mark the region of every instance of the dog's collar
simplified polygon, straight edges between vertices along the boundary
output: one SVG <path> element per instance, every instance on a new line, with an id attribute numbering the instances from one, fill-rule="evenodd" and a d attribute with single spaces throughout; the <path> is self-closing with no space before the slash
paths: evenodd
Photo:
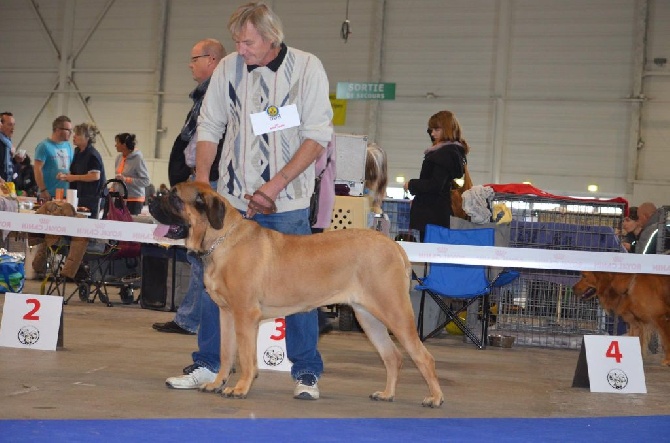
<path id="1" fill-rule="evenodd" d="M 239 221 L 238 219 L 228 230 L 227 232 L 220 237 L 217 238 L 212 244 L 207 251 L 204 252 L 199 254 L 200 258 L 203 259 L 209 257 L 220 244 L 224 241 L 227 236 L 236 226 Z"/>

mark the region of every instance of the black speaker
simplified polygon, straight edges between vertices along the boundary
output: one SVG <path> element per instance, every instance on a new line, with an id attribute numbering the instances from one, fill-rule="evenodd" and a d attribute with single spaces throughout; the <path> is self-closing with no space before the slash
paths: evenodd
<path id="1" fill-rule="evenodd" d="M 158 257 L 147 255 L 143 255 L 141 264 L 142 272 L 141 285 L 140 304 L 142 308 L 149 309 L 162 310 L 166 307 L 168 270 L 169 259 L 166 257 Z"/>

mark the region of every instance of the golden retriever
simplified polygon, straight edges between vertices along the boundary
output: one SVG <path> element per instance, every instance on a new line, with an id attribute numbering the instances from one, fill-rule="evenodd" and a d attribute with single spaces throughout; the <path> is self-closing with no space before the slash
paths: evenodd
<path id="1" fill-rule="evenodd" d="M 585 271 L 581 273 L 581 278 L 573 287 L 575 294 L 585 300 L 597 295 L 600 305 L 606 310 L 622 318 L 630 326 L 628 335 L 640 337 L 642 352 L 645 353 L 652 328 L 658 330 L 665 352 L 665 356 L 662 365 L 670 366 L 670 276 L 666 275 L 646 274 L 634 274 Z"/>

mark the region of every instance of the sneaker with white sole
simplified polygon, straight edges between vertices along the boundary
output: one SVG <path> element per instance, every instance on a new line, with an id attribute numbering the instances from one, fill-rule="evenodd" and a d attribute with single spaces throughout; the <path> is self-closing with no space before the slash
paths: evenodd
<path id="1" fill-rule="evenodd" d="M 298 377 L 296 386 L 294 390 L 294 398 L 298 399 L 307 400 L 318 400 L 320 395 L 317 383 L 317 378 L 312 374 L 304 374 Z"/>
<path id="2" fill-rule="evenodd" d="M 190 373 L 179 376 L 166 379 L 166 386 L 176 389 L 197 389 L 204 384 L 213 382 L 216 378 L 217 374 L 204 367 L 199 366 L 192 369 Z"/>

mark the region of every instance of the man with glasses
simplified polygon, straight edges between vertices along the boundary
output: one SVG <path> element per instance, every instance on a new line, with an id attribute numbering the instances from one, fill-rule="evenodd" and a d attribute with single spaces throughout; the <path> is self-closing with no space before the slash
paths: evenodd
<path id="1" fill-rule="evenodd" d="M 56 178 L 59 172 L 69 173 L 69 169 L 74 155 L 74 150 L 72 146 L 69 142 L 73 127 L 70 118 L 66 116 L 59 116 L 52 122 L 52 135 L 48 138 L 38 144 L 35 151 L 35 160 L 34 165 L 35 179 L 38 185 L 38 197 L 46 201 L 55 196 L 57 187 L 66 190 L 70 185 L 65 181 L 61 181 Z"/>
<path id="2" fill-rule="evenodd" d="M 191 179 L 195 166 L 195 153 L 197 120 L 202 102 L 210 82 L 211 76 L 219 62 L 226 54 L 225 48 L 219 41 L 211 38 L 202 40 L 195 44 L 191 51 L 189 67 L 192 73 L 193 79 L 199 84 L 190 94 L 193 104 L 184 124 L 173 145 L 168 166 L 168 177 L 171 186 Z M 163 323 L 154 323 L 152 327 L 159 332 L 174 333 L 192 335 L 196 333 L 200 324 L 201 304 L 202 298 L 210 298 L 205 291 L 203 280 L 203 267 L 201 259 L 195 255 L 188 253 L 187 259 L 191 267 L 191 275 L 188 288 L 173 320 Z M 216 190 L 219 175 L 218 162 L 220 158 L 223 141 L 223 137 L 218 144 L 216 159 L 210 170 L 209 177 L 210 185 Z M 188 374 L 193 368 L 189 367 L 184 369 L 184 374 Z"/>
<path id="3" fill-rule="evenodd" d="M 13 134 L 15 125 L 15 120 L 12 113 L 8 112 L 3 112 L 0 116 L 0 183 L 7 181 L 13 181 L 14 172 L 12 159 L 15 151 L 12 142 L 11 138 Z"/>

